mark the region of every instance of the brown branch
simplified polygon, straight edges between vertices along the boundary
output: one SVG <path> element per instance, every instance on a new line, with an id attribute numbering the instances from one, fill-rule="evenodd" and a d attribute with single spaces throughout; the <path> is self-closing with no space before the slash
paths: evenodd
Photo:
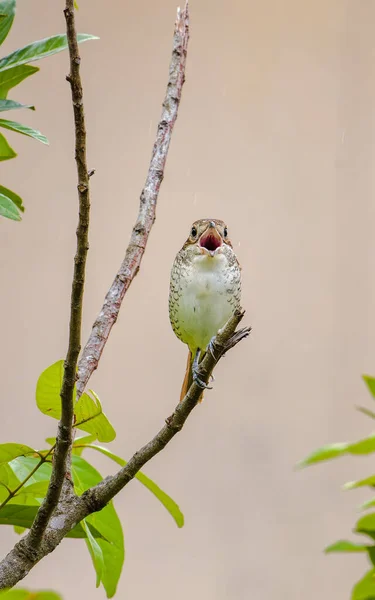
<path id="1" fill-rule="evenodd" d="M 166 419 L 166 423 L 154 438 L 140 449 L 117 474 L 106 478 L 93 488 L 83 493 L 82 500 L 87 503 L 91 513 L 100 510 L 133 479 L 139 470 L 150 460 L 163 449 L 182 428 L 188 417 L 197 404 L 202 391 L 201 387 L 197 383 L 193 382 L 182 402 L 178 404 L 173 414 Z M 244 315 L 244 311 L 237 310 L 221 331 L 216 335 L 214 356 L 208 351 L 199 366 L 200 378 L 207 384 L 213 369 L 222 356 L 250 334 L 251 328 L 247 327 L 236 331 L 237 327 Z"/>
<path id="2" fill-rule="evenodd" d="M 54 514 L 44 535 L 42 543 L 36 551 L 29 547 L 27 540 L 28 536 L 20 540 L 0 564 L 0 589 L 12 587 L 21 579 L 26 576 L 30 569 L 40 560 L 49 553 L 53 551 L 56 547 L 73 527 L 88 515 L 100 510 L 132 480 L 141 467 L 162 450 L 182 428 L 192 410 L 197 404 L 202 390 L 194 381 L 182 402 L 178 404 L 173 414 L 166 419 L 166 423 L 154 438 L 133 455 L 125 467 L 121 468 L 117 474 L 106 478 L 96 486 L 87 491 L 80 497 L 74 496 L 68 500 L 63 498 Z M 217 335 L 215 345 L 215 357 L 208 351 L 200 365 L 200 377 L 206 384 L 213 369 L 222 356 L 250 334 L 250 328 L 245 328 L 235 331 L 245 313 L 237 311 Z"/>
<path id="3" fill-rule="evenodd" d="M 59 424 L 51 478 L 46 496 L 37 514 L 27 539 L 27 543 L 35 551 L 42 542 L 43 535 L 50 519 L 58 503 L 63 485 L 66 480 L 67 460 L 73 439 L 72 428 L 74 410 L 73 395 L 77 369 L 78 358 L 81 347 L 81 328 L 85 271 L 88 248 L 88 236 L 90 205 L 89 190 L 89 178 L 86 159 L 86 135 L 82 86 L 80 74 L 80 60 L 76 32 L 73 0 L 66 0 L 65 16 L 70 64 L 70 74 L 66 77 L 70 84 L 74 114 L 75 134 L 75 157 L 77 169 L 78 181 L 79 219 L 76 233 L 77 237 L 77 248 L 74 260 L 74 269 L 71 296 L 68 351 L 64 365 L 64 373 L 61 391 L 61 400 L 62 412 Z"/>
<path id="4" fill-rule="evenodd" d="M 78 251 L 75 260 L 75 271 L 72 294 L 71 331 L 73 321 L 79 326 L 74 328 L 75 342 L 73 357 L 69 351 L 65 366 L 64 383 L 62 388 L 63 418 L 60 424 L 57 444 L 59 448 L 48 492 L 30 532 L 20 540 L 0 563 L 0 589 L 10 588 L 27 575 L 31 568 L 48 553 L 52 552 L 69 531 L 86 516 L 95 510 L 89 503 L 95 501 L 88 496 L 84 499 L 73 494 L 61 494 L 61 487 L 65 480 L 66 467 L 72 436 L 71 428 L 73 411 L 72 392 L 80 340 L 76 333 L 80 330 L 80 310 L 76 308 L 82 300 L 84 268 L 88 246 L 87 236 L 89 200 L 88 189 L 89 177 L 85 157 L 85 132 L 83 115 L 82 92 L 79 75 L 79 59 L 74 28 L 73 0 L 67 0 L 65 12 L 68 34 L 71 69 L 68 79 L 71 83 L 76 130 L 76 158 L 79 177 L 78 189 L 80 202 L 80 218 L 78 230 Z M 138 271 L 155 217 L 155 210 L 173 129 L 177 116 L 185 74 L 186 56 L 189 33 L 189 21 L 187 1 L 184 10 L 178 10 L 174 33 L 172 58 L 170 66 L 168 85 L 146 182 L 140 198 L 139 213 L 124 260 L 106 297 L 101 311 L 96 321 L 79 363 L 77 394 L 81 394 L 98 362 L 112 327 L 117 318 L 123 297 Z M 78 296 L 73 304 L 73 290 Z"/>
<path id="5" fill-rule="evenodd" d="M 112 328 L 117 319 L 122 301 L 134 278 L 138 272 L 152 226 L 155 220 L 156 206 L 174 126 L 177 116 L 185 75 L 187 48 L 189 37 L 189 22 L 188 1 L 183 11 L 178 10 L 174 34 L 172 58 L 169 73 L 169 79 L 150 164 L 145 184 L 141 193 L 138 217 L 132 231 L 131 238 L 122 264 L 105 298 L 103 306 L 94 324 L 89 338 L 79 362 L 77 388 L 77 398 L 81 395 L 89 379 L 96 368 Z"/>

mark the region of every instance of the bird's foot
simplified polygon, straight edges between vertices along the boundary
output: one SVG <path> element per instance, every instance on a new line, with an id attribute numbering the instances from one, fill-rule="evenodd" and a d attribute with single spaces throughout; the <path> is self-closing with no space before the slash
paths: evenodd
<path id="1" fill-rule="evenodd" d="M 202 389 L 212 389 L 212 387 L 207 385 L 205 382 L 200 379 L 199 362 L 199 360 L 201 353 L 200 349 L 197 349 L 194 359 L 193 363 L 192 368 L 193 381 Z"/>
<path id="2" fill-rule="evenodd" d="M 212 337 L 209 343 L 207 348 L 210 352 L 213 358 L 216 362 L 219 360 L 220 356 L 218 350 L 218 349 L 216 346 L 216 335 Z"/>

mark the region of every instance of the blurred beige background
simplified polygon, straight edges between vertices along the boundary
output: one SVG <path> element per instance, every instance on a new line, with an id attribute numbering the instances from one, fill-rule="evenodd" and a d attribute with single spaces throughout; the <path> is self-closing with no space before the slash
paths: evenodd
<path id="1" fill-rule="evenodd" d="M 368 568 L 364 556 L 323 556 L 324 545 L 349 536 L 360 502 L 370 497 L 370 491 L 341 492 L 340 484 L 373 471 L 371 459 L 348 459 L 297 473 L 293 465 L 311 450 L 324 443 L 354 439 L 371 432 L 372 423 L 354 409 L 355 404 L 372 404 L 359 375 L 364 372 L 375 373 L 374 190 L 375 40 L 373 30 L 375 3 L 371 0 L 275 0 L 253 1 L 191 0 L 191 33 L 186 84 L 160 195 L 156 221 L 142 267 L 127 296 L 98 371 L 91 381 L 119 433 L 112 449 L 127 458 L 158 430 L 177 402 L 187 351 L 174 335 L 168 321 L 167 303 L 170 266 L 194 219 L 209 216 L 225 219 L 243 268 L 243 304 L 253 331 L 250 339 L 228 355 L 217 368 L 215 387 L 192 415 L 182 433 L 144 470 L 179 502 L 187 522 L 179 531 L 161 505 L 138 483 L 131 483 L 115 501 L 125 529 L 127 556 L 118 592 L 118 598 L 204 600 L 244 599 L 327 600 L 349 598 L 351 586 Z M 13 117 L 39 129 L 50 138 L 50 148 L 8 133 L 20 157 L 2 165 L 2 183 L 22 194 L 27 210 L 21 224 L 1 220 L 2 399 L 4 407 L 0 431 L 2 441 L 20 441 L 40 447 L 45 436 L 54 434 L 55 423 L 37 412 L 33 396 L 37 377 L 46 366 L 65 355 L 70 285 L 76 226 L 75 174 L 70 90 L 65 80 L 69 57 L 64 53 L 39 63 L 41 72 L 24 83 L 11 98 L 37 104 L 36 114 L 19 112 Z M 80 0 L 79 31 L 98 34 L 101 39 L 82 46 L 90 167 L 97 170 L 92 182 L 92 228 L 85 301 L 84 340 L 121 261 L 138 208 L 138 198 L 145 179 L 167 79 L 176 1 L 143 2 Z M 53 587 L 67 600 L 105 597 L 102 587 L 96 591 L 94 573 L 84 543 L 67 541 L 32 571 L 24 584 L 31 587 Z M 6 53 L 31 41 L 64 31 L 63 2 L 18 0 L 18 16 L 5 48 Z M 3 553 L 16 541 L 10 528 L 2 528 L 0 546 Z M 91 457 L 104 475 L 114 469 L 105 458 Z"/>

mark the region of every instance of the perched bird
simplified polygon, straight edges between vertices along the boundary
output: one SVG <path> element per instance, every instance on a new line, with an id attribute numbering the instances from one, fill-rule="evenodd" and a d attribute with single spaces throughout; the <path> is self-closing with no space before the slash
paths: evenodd
<path id="1" fill-rule="evenodd" d="M 241 269 L 228 235 L 228 229 L 223 221 L 216 219 L 201 219 L 192 224 L 188 238 L 174 260 L 170 278 L 169 311 L 171 325 L 176 336 L 189 347 L 189 351 L 185 376 L 181 391 L 180 402 L 184 397 L 194 379 L 202 388 L 208 387 L 198 378 L 198 364 L 208 349 L 212 339 L 240 305 L 241 283 Z"/>

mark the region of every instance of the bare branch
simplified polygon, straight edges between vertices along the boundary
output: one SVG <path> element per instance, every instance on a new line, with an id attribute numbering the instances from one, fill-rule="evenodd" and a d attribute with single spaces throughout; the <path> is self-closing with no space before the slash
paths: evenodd
<path id="1" fill-rule="evenodd" d="M 88 515 L 100 510 L 133 479 L 138 471 L 150 460 L 163 449 L 182 428 L 192 410 L 197 404 L 202 390 L 194 381 L 182 402 L 178 404 L 173 414 L 166 419 L 166 423 L 154 438 L 135 453 L 126 465 L 116 475 L 108 477 L 79 497 L 74 496 L 70 499 L 62 498 L 53 516 L 45 533 L 42 543 L 36 551 L 29 547 L 27 540 L 28 536 L 20 540 L 0 564 L 0 589 L 13 586 L 28 573 L 31 568 L 48 553 L 52 552 L 72 528 Z M 200 365 L 200 377 L 206 384 L 213 369 L 224 353 L 228 351 L 250 334 L 250 328 L 235 330 L 245 314 L 239 310 L 235 313 L 216 337 L 215 346 L 215 357 L 208 351 Z"/>
<path id="2" fill-rule="evenodd" d="M 93 326 L 91 334 L 80 359 L 78 368 L 77 397 L 81 395 L 90 377 L 97 366 L 113 325 L 117 319 L 123 298 L 135 276 L 138 272 L 152 226 L 155 220 L 156 206 L 174 126 L 177 116 L 185 75 L 186 58 L 189 35 L 189 21 L 188 2 L 183 10 L 178 10 L 174 34 L 172 58 L 169 73 L 169 79 L 150 164 L 148 174 L 140 198 L 139 212 L 123 262 L 106 296 L 102 309 Z"/>
<path id="3" fill-rule="evenodd" d="M 29 533 L 21 539 L 0 563 L 0 589 L 10 588 L 27 575 L 36 563 L 53 550 L 75 525 L 94 510 L 90 506 L 90 495 L 85 500 L 72 494 L 61 494 L 62 485 L 68 481 L 65 477 L 67 460 L 72 439 L 72 426 L 73 408 L 72 395 L 78 355 L 80 348 L 81 311 L 85 262 L 88 248 L 89 180 L 94 171 L 87 171 L 85 151 L 85 131 L 81 84 L 79 72 L 80 59 L 76 42 L 74 19 L 73 0 L 66 0 L 65 16 L 67 25 L 71 70 L 67 78 L 71 85 L 76 129 L 76 158 L 78 174 L 78 189 L 80 204 L 80 214 L 72 296 L 69 349 L 65 366 L 62 394 L 63 415 L 59 427 L 55 465 L 46 498 Z M 177 116 L 185 74 L 186 56 L 189 33 L 188 2 L 183 11 L 178 10 L 174 33 L 172 59 L 170 64 L 168 85 L 146 182 L 140 198 L 139 213 L 124 260 L 106 297 L 101 311 L 96 321 L 79 363 L 77 393 L 80 396 L 98 362 L 112 327 L 116 320 L 124 296 L 139 268 L 155 216 L 155 210 L 173 129 Z"/>
<path id="4" fill-rule="evenodd" d="M 78 181 L 79 219 L 76 233 L 77 237 L 77 248 L 74 260 L 74 268 L 71 297 L 68 351 L 64 365 L 64 373 L 61 392 L 61 400 L 62 412 L 59 424 L 51 478 L 46 496 L 38 512 L 28 537 L 28 543 L 35 551 L 41 542 L 48 523 L 58 503 L 65 479 L 67 468 L 67 458 L 73 441 L 72 428 L 74 408 L 73 403 L 73 394 L 76 377 L 78 358 L 81 347 L 81 328 L 85 271 L 88 248 L 88 236 L 90 205 L 89 190 L 89 178 L 86 159 L 86 134 L 83 101 L 83 93 L 80 72 L 80 60 L 76 32 L 73 0 L 66 0 L 65 14 L 70 64 L 70 74 L 67 76 L 71 89 L 75 128 L 75 157 L 77 169 Z"/>
<path id="5" fill-rule="evenodd" d="M 193 382 L 184 399 L 177 406 L 173 414 L 166 419 L 166 423 L 154 438 L 139 450 L 116 475 L 107 477 L 96 486 L 83 494 L 82 500 L 88 503 L 91 512 L 100 510 L 133 479 L 138 471 L 150 460 L 163 449 L 182 428 L 189 415 L 197 404 L 202 391 L 201 387 L 197 383 Z M 244 315 L 243 311 L 238 310 L 231 318 L 215 338 L 215 358 L 210 351 L 206 353 L 204 358 L 200 364 L 200 378 L 207 384 L 214 367 L 223 355 L 250 334 L 251 328 L 248 327 L 235 331 Z"/>

